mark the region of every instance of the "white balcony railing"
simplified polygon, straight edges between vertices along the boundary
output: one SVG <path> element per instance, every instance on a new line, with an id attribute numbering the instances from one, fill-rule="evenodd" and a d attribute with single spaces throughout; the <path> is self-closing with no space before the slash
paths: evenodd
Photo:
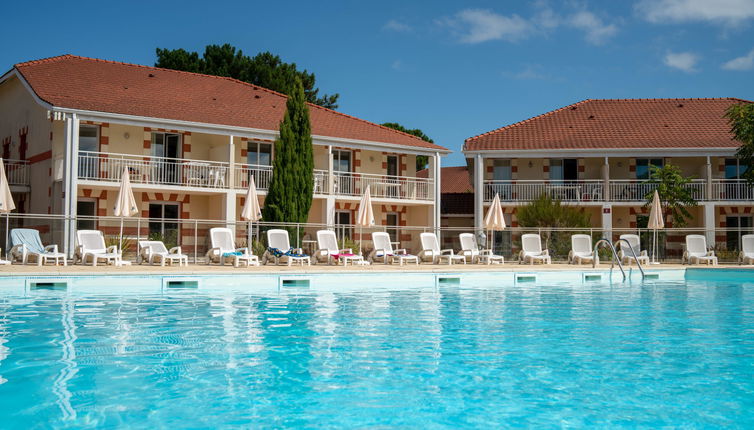
<path id="1" fill-rule="evenodd" d="M 336 195 L 349 196 L 361 196 L 368 185 L 370 188 L 370 193 L 373 198 L 381 198 L 415 200 L 432 200 L 432 181 L 426 178 L 380 175 L 359 173 L 341 172 L 334 172 L 334 192 Z"/>
<path id="2" fill-rule="evenodd" d="M 610 200 L 619 202 L 624 201 L 646 201 L 648 197 L 655 189 L 655 184 L 647 183 L 643 180 L 610 180 Z M 694 180 L 686 185 L 691 191 L 692 197 L 699 202 L 705 200 L 705 194 L 706 180 Z"/>
<path id="3" fill-rule="evenodd" d="M 150 184 L 210 188 L 226 188 L 229 163 L 219 162 L 120 154 L 80 151 L 78 159 L 79 179 L 84 180 L 118 182 L 125 167 L 129 169 L 131 183 L 136 184 Z"/>
<path id="4" fill-rule="evenodd" d="M 29 171 L 29 162 L 24 160 L 20 160 L 6 159 L 8 160 L 3 160 L 6 174 L 9 185 L 18 185 L 27 186 L 30 184 Z"/>
<path id="5" fill-rule="evenodd" d="M 730 201 L 745 200 L 750 201 L 754 200 L 754 187 L 750 186 L 745 180 L 713 180 L 712 183 L 710 200 L 719 201 Z"/>
<path id="6" fill-rule="evenodd" d="M 491 201 L 497 193 L 502 201 L 530 201 L 538 199 L 542 194 L 546 194 L 553 198 L 563 201 L 594 201 L 603 199 L 604 182 L 600 180 L 545 181 L 526 180 L 508 181 L 493 181 L 485 181 L 484 196 L 485 201 Z"/>
<path id="7" fill-rule="evenodd" d="M 236 164 L 234 177 L 235 179 L 235 189 L 247 189 L 249 184 L 249 178 L 253 177 L 256 186 L 258 190 L 268 190 L 272 175 L 272 166 L 262 165 Z"/>

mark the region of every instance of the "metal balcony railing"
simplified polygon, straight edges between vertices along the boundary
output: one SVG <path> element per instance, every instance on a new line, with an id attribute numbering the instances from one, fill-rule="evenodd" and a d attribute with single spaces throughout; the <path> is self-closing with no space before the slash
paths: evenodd
<path id="1" fill-rule="evenodd" d="M 334 172 L 334 194 L 344 196 L 361 196 L 369 185 L 370 189 L 371 198 L 383 198 L 407 200 L 432 200 L 432 180 L 424 178 L 368 174 L 362 173 L 340 172 Z"/>
<path id="2" fill-rule="evenodd" d="M 18 160 L 8 159 L 3 161 L 9 185 L 16 185 L 27 186 L 30 184 L 29 169 L 29 162 L 25 160 Z"/>
<path id="3" fill-rule="evenodd" d="M 538 199 L 542 194 L 546 194 L 555 199 L 563 201 L 598 201 L 603 199 L 604 181 L 600 180 L 543 181 L 531 180 L 504 181 L 494 180 L 484 182 L 484 201 L 491 201 L 497 193 L 502 201 L 530 201 Z"/>
<path id="4" fill-rule="evenodd" d="M 124 168 L 128 168 L 131 182 L 135 184 L 153 184 L 208 188 L 226 188 L 229 164 L 224 162 L 182 159 L 122 154 L 80 151 L 78 159 L 78 176 L 81 180 L 104 181 L 116 182 L 120 180 Z"/>
<path id="5" fill-rule="evenodd" d="M 708 200 L 717 201 L 737 201 L 741 200 L 750 201 L 754 200 L 754 187 L 750 186 L 745 180 L 737 180 L 713 180 L 711 185 L 711 195 Z"/>
<path id="6" fill-rule="evenodd" d="M 262 165 L 236 164 L 234 177 L 236 189 L 246 189 L 249 185 L 249 178 L 253 177 L 256 186 L 258 190 L 268 190 L 272 176 L 272 166 Z"/>
<path id="7" fill-rule="evenodd" d="M 655 184 L 647 183 L 643 180 L 610 180 L 610 201 L 646 201 L 648 195 L 652 193 L 655 189 Z M 693 198 L 698 201 L 705 201 L 705 193 L 706 181 L 702 179 L 700 180 L 694 180 L 686 186 L 691 190 Z"/>

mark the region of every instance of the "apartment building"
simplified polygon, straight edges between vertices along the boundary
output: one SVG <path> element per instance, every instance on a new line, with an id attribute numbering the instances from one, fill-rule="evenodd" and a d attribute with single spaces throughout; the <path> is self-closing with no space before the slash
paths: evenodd
<path id="1" fill-rule="evenodd" d="M 122 171 L 128 168 L 136 199 L 140 203 L 141 217 L 153 219 L 137 233 L 171 233 L 188 251 L 205 245 L 206 227 L 197 232 L 174 220 L 216 220 L 231 225 L 238 221 L 249 179 L 254 177 L 262 206 L 271 177 L 274 143 L 287 104 L 285 95 L 233 79 L 67 55 L 17 64 L 0 78 L 0 137 L 9 178 L 20 213 L 96 216 L 111 215 Z M 400 226 L 439 226 L 439 175 L 442 156 L 450 152 L 445 148 L 376 124 L 315 105 L 310 105 L 315 162 L 313 200 L 308 222 L 335 226 L 352 224 L 361 194 L 370 185 L 377 225 L 389 226 L 405 247 L 417 240 L 410 231 L 400 233 Z M 430 164 L 428 177 L 417 177 L 416 155 L 429 156 Z M 55 239 L 71 248 L 76 226 L 67 225 Z M 112 231 L 116 227 L 93 220 L 78 226 Z M 135 227 L 127 227 L 127 234 L 137 234 Z"/>
<path id="2" fill-rule="evenodd" d="M 718 243 L 733 244 L 738 238 L 723 234 L 713 237 L 715 228 L 735 227 L 751 231 L 754 191 L 740 177 L 746 169 L 734 156 L 741 143 L 734 140 L 724 114 L 731 104 L 751 102 L 733 98 L 711 99 L 654 99 L 586 100 L 467 139 L 462 147 L 472 174 L 475 192 L 475 226 L 481 226 L 484 211 L 496 194 L 500 195 L 508 225 L 517 226 L 516 208 L 546 193 L 567 204 L 579 207 L 590 214 L 593 225 L 607 232 L 646 226 L 645 196 L 654 189 L 646 182 L 652 165 L 676 164 L 692 181 L 688 186 L 700 206 L 691 209 L 693 217 L 689 225 L 703 230 Z M 668 236 L 669 246 L 680 247 L 680 237 Z"/>

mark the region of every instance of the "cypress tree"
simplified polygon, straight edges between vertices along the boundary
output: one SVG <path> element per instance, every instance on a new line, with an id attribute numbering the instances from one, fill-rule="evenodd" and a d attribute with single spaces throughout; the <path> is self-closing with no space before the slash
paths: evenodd
<path id="1" fill-rule="evenodd" d="M 275 150 L 273 162 L 273 172 L 263 209 L 263 220 L 272 222 L 306 223 L 312 202 L 313 186 L 313 154 L 310 117 L 302 82 L 297 78 L 288 97 L 285 115 L 279 126 L 279 136 L 275 143 Z M 288 230 L 295 235 L 295 229 Z"/>

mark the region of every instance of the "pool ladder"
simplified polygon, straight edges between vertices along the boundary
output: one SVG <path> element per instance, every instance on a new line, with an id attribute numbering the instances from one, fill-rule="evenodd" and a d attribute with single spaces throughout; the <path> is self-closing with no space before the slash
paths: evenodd
<path id="1" fill-rule="evenodd" d="M 610 272 L 612 275 L 612 271 L 616 262 L 622 274 L 624 283 L 627 277 L 625 271 L 616 251 L 615 245 L 606 239 L 600 239 L 594 246 L 593 252 L 596 257 L 600 245 L 605 244 L 608 246 L 612 253 Z M 642 280 L 645 280 L 645 273 L 640 263 L 629 242 L 625 239 L 619 239 L 616 244 L 623 242 L 627 245 L 627 249 L 631 249 L 631 253 L 642 275 Z M 593 259 L 593 267 L 596 267 L 597 259 Z"/>

